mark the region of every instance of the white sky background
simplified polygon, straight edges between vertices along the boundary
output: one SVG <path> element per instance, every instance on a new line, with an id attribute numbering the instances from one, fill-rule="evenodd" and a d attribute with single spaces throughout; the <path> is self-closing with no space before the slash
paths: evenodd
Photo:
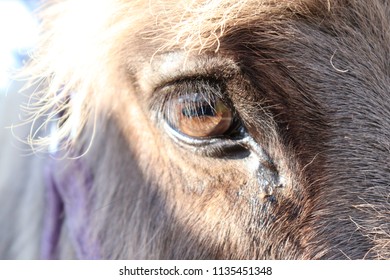
<path id="1" fill-rule="evenodd" d="M 22 60 L 33 46 L 37 36 L 37 23 L 28 7 L 26 7 L 23 1 L 17 0 L 0 0 L 0 94 L 5 93 L 7 88 L 11 81 L 11 74 L 17 69 L 21 67 L 23 62 Z"/>

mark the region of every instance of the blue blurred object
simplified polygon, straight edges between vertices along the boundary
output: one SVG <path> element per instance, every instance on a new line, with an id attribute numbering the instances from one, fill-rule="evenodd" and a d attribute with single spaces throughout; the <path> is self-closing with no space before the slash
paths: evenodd
<path id="1" fill-rule="evenodd" d="M 32 50 L 37 38 L 38 21 L 34 17 L 32 11 L 37 7 L 38 1 L 4 0 L 0 0 L 0 81 L 0 94 L 7 91 L 5 90 L 11 82 L 11 74 L 21 67 L 28 58 L 28 52 Z"/>

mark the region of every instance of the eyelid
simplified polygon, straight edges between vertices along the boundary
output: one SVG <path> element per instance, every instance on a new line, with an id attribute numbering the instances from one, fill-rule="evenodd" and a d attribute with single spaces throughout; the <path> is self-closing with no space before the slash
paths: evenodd
<path id="1" fill-rule="evenodd" d="M 159 114 L 164 110 L 164 108 L 171 99 L 180 97 L 185 98 L 190 94 L 197 92 L 201 94 L 203 98 L 208 99 L 215 98 L 219 98 L 224 103 L 228 106 L 232 108 L 235 114 L 235 109 L 230 100 L 229 94 L 226 89 L 225 81 L 215 80 L 213 78 L 205 77 L 193 77 L 195 78 L 183 79 L 185 78 L 175 81 L 173 81 L 160 87 L 156 90 L 154 95 L 151 99 L 151 104 L 150 108 L 154 111 L 160 111 Z"/>
<path id="2" fill-rule="evenodd" d="M 231 58 L 214 55 L 192 56 L 182 52 L 170 52 L 157 55 L 153 57 L 152 61 L 145 63 L 141 71 L 137 72 L 136 77 L 140 90 L 148 96 L 153 95 L 158 89 L 170 84 L 181 80 L 190 79 L 197 77 L 213 77 L 216 79 L 228 79 L 240 73 L 238 65 Z"/>
<path id="3" fill-rule="evenodd" d="M 212 95 L 216 97 L 220 98 L 225 101 L 229 99 L 226 88 L 225 81 L 221 80 L 214 79 L 213 77 L 201 76 L 192 76 L 190 77 L 177 77 L 177 79 L 168 82 L 155 88 L 153 95 L 151 98 L 152 103 L 154 103 L 163 100 L 165 101 L 167 98 L 175 96 L 179 97 L 180 96 L 185 97 L 186 94 L 196 92 L 203 92 L 205 97 Z"/>
<path id="4" fill-rule="evenodd" d="M 228 143 L 232 146 L 238 145 L 237 144 L 237 140 L 240 141 L 243 139 L 248 137 L 248 135 L 244 128 L 242 128 L 242 134 L 240 137 L 234 138 L 223 138 L 223 139 L 217 137 L 201 138 L 193 138 L 179 132 L 172 127 L 166 122 L 164 122 L 163 125 L 164 129 L 170 134 L 174 136 L 176 136 L 172 138 L 176 140 L 176 142 L 180 144 L 187 143 L 191 143 L 191 146 L 195 147 L 214 146 L 219 146 L 222 139 L 223 140 L 226 146 L 226 143 Z M 186 147 L 189 144 L 185 144 Z"/>

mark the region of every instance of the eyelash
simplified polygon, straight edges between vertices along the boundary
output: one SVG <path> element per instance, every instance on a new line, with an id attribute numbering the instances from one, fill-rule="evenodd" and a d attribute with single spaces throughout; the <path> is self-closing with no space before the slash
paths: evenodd
<path id="1" fill-rule="evenodd" d="M 238 114 L 235 109 L 226 93 L 227 93 L 226 87 L 223 81 L 211 78 L 195 77 L 197 78 L 189 78 L 177 80 L 166 84 L 157 88 L 154 93 L 154 99 L 151 104 L 150 108 L 156 115 L 157 119 L 164 119 L 167 121 L 172 123 L 173 117 L 169 115 L 170 111 L 171 102 L 177 99 L 184 100 L 186 109 L 191 111 L 193 102 L 186 103 L 185 100 L 191 100 L 193 93 L 199 93 L 199 99 L 203 99 L 209 104 L 218 99 L 226 106 L 231 109 L 234 119 L 239 119 Z"/>
<path id="2" fill-rule="evenodd" d="M 182 81 L 174 85 L 173 93 L 167 95 L 167 98 L 163 105 L 164 114 L 169 111 L 171 104 L 170 103 L 176 100 L 182 100 L 185 108 L 190 111 L 195 108 L 192 106 L 195 102 L 194 98 L 196 94 L 196 99 L 203 100 L 208 104 L 211 105 L 215 100 L 219 99 L 230 108 L 234 108 L 230 104 L 225 95 L 223 96 L 224 91 L 222 86 L 218 82 L 214 81 L 206 80 L 192 80 L 188 81 Z M 169 120 L 171 116 L 165 116 Z"/>

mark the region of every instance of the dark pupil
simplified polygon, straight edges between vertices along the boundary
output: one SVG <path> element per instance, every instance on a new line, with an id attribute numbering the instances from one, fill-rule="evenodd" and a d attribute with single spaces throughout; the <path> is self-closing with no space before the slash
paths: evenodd
<path id="1" fill-rule="evenodd" d="M 206 116 L 214 117 L 215 115 L 215 110 L 212 105 L 208 104 L 197 104 L 194 106 L 188 106 L 182 109 L 182 115 L 188 118 L 190 118 Z"/>

